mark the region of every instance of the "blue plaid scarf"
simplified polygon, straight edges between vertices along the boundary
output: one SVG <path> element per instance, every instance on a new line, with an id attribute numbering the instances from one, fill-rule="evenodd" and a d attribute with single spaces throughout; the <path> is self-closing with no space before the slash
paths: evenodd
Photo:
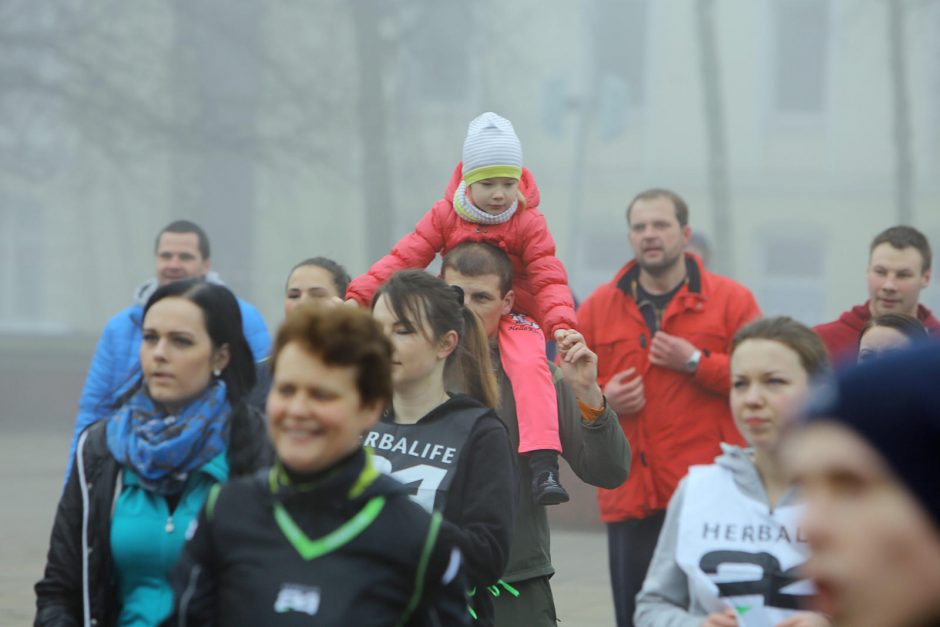
<path id="1" fill-rule="evenodd" d="M 135 472 L 146 489 L 161 495 L 177 494 L 181 492 L 190 473 L 226 450 L 228 444 L 231 407 L 226 397 L 226 385 L 218 378 L 198 397 L 176 415 L 169 415 L 155 405 L 144 386 L 111 416 L 107 426 L 107 445 L 115 459 Z"/>

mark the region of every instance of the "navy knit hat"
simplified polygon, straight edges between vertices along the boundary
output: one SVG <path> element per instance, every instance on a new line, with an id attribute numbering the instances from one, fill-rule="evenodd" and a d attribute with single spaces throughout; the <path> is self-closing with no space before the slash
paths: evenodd
<path id="1" fill-rule="evenodd" d="M 844 370 L 830 385 L 821 389 L 810 403 L 806 413 L 809 421 L 830 420 L 846 426 L 859 434 L 885 459 L 904 485 L 910 490 L 932 518 L 936 526 L 940 528 L 940 345 L 929 343 Z"/>

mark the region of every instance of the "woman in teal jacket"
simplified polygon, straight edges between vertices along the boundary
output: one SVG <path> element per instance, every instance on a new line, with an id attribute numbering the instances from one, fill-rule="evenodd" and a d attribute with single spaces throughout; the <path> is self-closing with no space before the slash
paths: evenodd
<path id="1" fill-rule="evenodd" d="M 232 476 L 248 474 L 268 464 L 271 458 L 262 417 L 242 401 L 256 379 L 252 354 L 243 333 L 238 304 L 231 292 L 224 287 L 194 279 L 163 285 L 149 299 L 143 313 L 140 359 L 141 378 L 124 396 L 109 418 L 85 430 L 79 439 L 74 465 L 56 514 L 44 577 L 37 585 L 37 625 L 157 625 L 172 609 L 172 594 L 166 575 L 180 555 L 187 531 L 212 487 Z"/>

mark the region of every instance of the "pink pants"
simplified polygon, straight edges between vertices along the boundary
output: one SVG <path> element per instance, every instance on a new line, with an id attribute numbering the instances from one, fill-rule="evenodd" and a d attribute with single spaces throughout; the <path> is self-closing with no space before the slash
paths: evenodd
<path id="1" fill-rule="evenodd" d="M 501 317 L 498 335 L 498 341 L 503 369 L 510 381 L 515 400 L 520 443 L 517 452 L 523 453 L 539 450 L 562 451 L 559 435 L 557 403 L 556 393 L 545 353 L 545 337 L 541 329 L 529 318 L 518 313 Z"/>

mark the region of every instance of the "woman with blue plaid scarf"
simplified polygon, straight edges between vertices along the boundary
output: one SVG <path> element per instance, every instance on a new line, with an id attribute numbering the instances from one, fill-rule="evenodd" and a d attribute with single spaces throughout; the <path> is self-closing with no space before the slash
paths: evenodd
<path id="1" fill-rule="evenodd" d="M 262 416 L 243 401 L 255 381 L 255 362 L 243 333 L 237 300 L 227 288 L 195 279 L 162 285 L 151 297 L 144 310 L 139 376 L 131 374 L 129 387 L 108 419 L 90 426 L 80 438 L 73 469 L 57 509 L 44 577 L 37 585 L 37 624 L 156 625 L 170 613 L 174 597 L 166 575 L 178 558 L 189 528 L 213 486 L 235 476 L 247 474 L 270 464 L 271 454 Z"/>

